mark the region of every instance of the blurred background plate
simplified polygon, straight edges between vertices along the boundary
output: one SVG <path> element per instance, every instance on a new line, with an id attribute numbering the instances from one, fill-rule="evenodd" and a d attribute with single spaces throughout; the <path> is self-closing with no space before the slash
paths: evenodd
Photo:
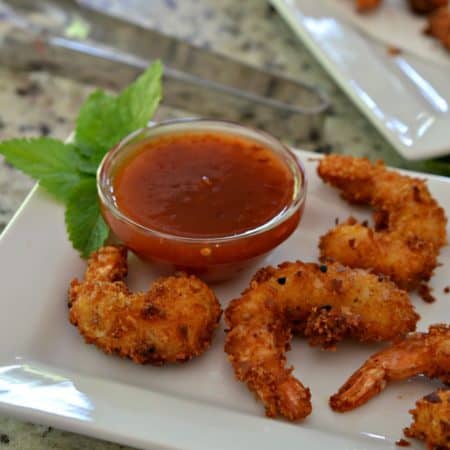
<path id="1" fill-rule="evenodd" d="M 298 36 L 351 99 L 404 158 L 414 160 L 442 156 L 450 153 L 450 85 L 448 81 L 448 70 L 440 65 L 431 63 L 406 52 L 398 54 L 386 45 L 372 39 L 348 23 L 336 14 L 336 9 L 328 7 L 326 2 L 318 2 L 314 0 L 270 0 L 272 4 L 279 12 Z M 348 6 L 353 7 L 350 1 Z"/>

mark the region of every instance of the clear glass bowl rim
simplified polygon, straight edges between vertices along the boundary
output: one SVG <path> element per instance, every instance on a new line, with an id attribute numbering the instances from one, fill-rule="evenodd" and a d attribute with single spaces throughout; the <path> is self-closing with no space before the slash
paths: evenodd
<path id="1" fill-rule="evenodd" d="M 288 219 L 300 209 L 306 199 L 307 181 L 305 169 L 302 163 L 289 148 L 276 138 L 266 132 L 230 121 L 223 120 L 195 119 L 188 118 L 186 119 L 174 119 L 151 123 L 147 126 L 134 131 L 124 138 L 104 156 L 98 168 L 96 176 L 97 192 L 101 202 L 115 218 L 137 229 L 142 233 L 162 239 L 194 244 L 199 243 L 218 244 L 245 239 L 262 234 L 278 226 Z M 142 140 L 151 137 L 151 133 L 168 127 L 167 135 L 172 131 L 178 134 L 177 126 L 182 126 L 182 131 L 193 132 L 211 131 L 208 126 L 212 127 L 216 132 L 244 137 L 254 136 L 258 140 L 263 142 L 271 149 L 278 148 L 277 153 L 282 153 L 294 177 L 294 195 L 287 207 L 271 219 L 257 227 L 238 233 L 223 236 L 193 237 L 164 232 L 147 227 L 135 221 L 122 212 L 115 204 L 106 188 L 105 181 L 109 178 L 112 160 L 131 142 L 143 135 Z"/>

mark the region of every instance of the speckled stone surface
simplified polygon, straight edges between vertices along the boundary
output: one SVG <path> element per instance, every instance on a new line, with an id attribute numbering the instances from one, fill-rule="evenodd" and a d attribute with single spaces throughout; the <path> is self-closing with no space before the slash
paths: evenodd
<path id="1" fill-rule="evenodd" d="M 313 139 L 305 144 L 304 148 L 324 153 L 335 152 L 349 153 L 384 159 L 387 163 L 402 167 L 404 162 L 349 101 L 298 40 L 294 36 L 274 10 L 264 0 L 154 0 L 150 3 L 143 0 L 84 0 L 94 3 L 100 3 L 118 11 L 124 9 L 130 12 L 139 4 L 145 3 L 145 14 L 136 15 L 137 19 L 147 25 L 188 40 L 194 43 L 223 53 L 256 66 L 272 69 L 319 87 L 327 93 L 333 105 L 333 113 L 326 120 L 324 137 L 320 141 Z M 19 73 L 0 67 L 0 139 L 29 136 L 49 135 L 63 139 L 70 133 L 78 110 L 85 97 L 94 88 L 70 80 L 59 78 L 45 72 Z M 0 417 L 0 448 L 13 450 L 78 449 L 113 450 L 124 447 L 56 430 L 46 427 L 23 423 L 9 417 Z M 0 231 L 4 228 L 33 185 L 32 181 L 0 160 Z M 160 119 L 185 114 L 162 106 L 157 114 Z"/>

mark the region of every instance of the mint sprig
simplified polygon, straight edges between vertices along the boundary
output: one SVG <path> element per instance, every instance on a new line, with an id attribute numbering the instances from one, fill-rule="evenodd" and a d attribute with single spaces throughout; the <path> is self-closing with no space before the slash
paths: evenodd
<path id="1" fill-rule="evenodd" d="M 67 200 L 72 189 L 81 181 L 82 177 L 78 170 L 81 163 L 81 159 L 75 146 L 71 144 L 66 144 L 58 140 L 51 138 L 36 138 L 34 139 L 14 139 L 6 141 L 0 143 L 0 153 L 3 154 L 7 162 L 20 169 L 28 175 L 40 181 L 40 185 L 59 200 L 63 202 Z"/>
<path id="2" fill-rule="evenodd" d="M 90 177 L 84 179 L 74 187 L 66 203 L 65 219 L 67 232 L 71 241 L 76 249 L 79 249 L 83 257 L 88 257 L 91 252 L 103 245 L 109 234 L 109 229 L 104 221 L 100 211 L 99 202 L 92 200 L 97 198 L 96 182 L 94 177 Z"/>
<path id="3" fill-rule="evenodd" d="M 148 71 L 116 97 L 111 96 L 100 90 L 93 92 L 88 98 L 81 108 L 76 123 L 76 129 L 75 140 L 92 164 L 98 165 L 105 153 L 124 137 L 137 129 L 145 126 L 153 115 L 161 99 L 161 87 L 162 65 L 154 64 Z"/>
<path id="4" fill-rule="evenodd" d="M 40 186 L 60 201 L 64 202 L 66 207 L 65 218 L 68 235 L 74 247 L 84 257 L 103 245 L 109 234 L 109 230 L 101 215 L 98 201 L 95 176 L 98 165 L 108 150 L 130 133 L 147 125 L 154 113 L 161 99 L 162 93 L 161 81 L 162 75 L 162 66 L 160 62 L 155 62 L 139 77 L 116 97 L 99 90 L 91 94 L 81 108 L 77 117 L 74 143 L 66 143 L 52 138 L 16 139 L 0 142 L 0 152 L 10 164 L 39 181 Z"/>

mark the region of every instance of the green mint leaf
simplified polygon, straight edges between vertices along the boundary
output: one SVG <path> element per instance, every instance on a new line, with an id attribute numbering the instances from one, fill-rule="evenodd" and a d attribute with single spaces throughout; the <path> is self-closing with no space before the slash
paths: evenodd
<path id="1" fill-rule="evenodd" d="M 68 198 L 73 187 L 81 181 L 82 176 L 79 172 L 80 159 L 76 147 L 71 144 L 66 144 L 53 138 L 44 137 L 32 139 L 15 139 L 4 141 L 0 143 L 0 154 L 4 155 L 6 161 L 28 175 L 38 180 L 43 188 L 59 200 L 64 201 Z"/>
<path id="2" fill-rule="evenodd" d="M 103 245 L 109 234 L 109 229 L 101 214 L 97 192 L 95 178 L 91 177 L 83 180 L 74 188 L 66 204 L 65 218 L 67 231 L 74 248 L 78 250 L 83 257 L 87 257 L 94 251 Z"/>
<path id="3" fill-rule="evenodd" d="M 93 176 L 95 177 L 97 172 L 98 166 L 97 162 L 95 163 L 88 158 L 84 156 L 83 156 L 80 151 L 79 157 L 80 155 L 80 160 L 78 166 L 78 170 L 84 175 Z"/>
<path id="4" fill-rule="evenodd" d="M 116 119 L 116 103 L 114 97 L 101 90 L 96 90 L 90 95 L 82 106 L 77 117 L 76 126 L 75 142 L 79 145 L 81 153 L 86 157 L 90 157 L 95 150 L 106 151 L 115 144 L 119 130 L 115 128 Z"/>
<path id="5" fill-rule="evenodd" d="M 91 94 L 81 108 L 77 119 L 75 141 L 86 157 L 91 152 L 90 159 L 94 164 L 98 164 L 106 152 L 126 136 L 132 132 L 147 125 L 158 105 L 162 95 L 161 81 L 162 73 L 162 66 L 160 62 L 155 62 L 133 83 L 126 88 L 116 97 L 109 95 L 99 89 Z"/>

